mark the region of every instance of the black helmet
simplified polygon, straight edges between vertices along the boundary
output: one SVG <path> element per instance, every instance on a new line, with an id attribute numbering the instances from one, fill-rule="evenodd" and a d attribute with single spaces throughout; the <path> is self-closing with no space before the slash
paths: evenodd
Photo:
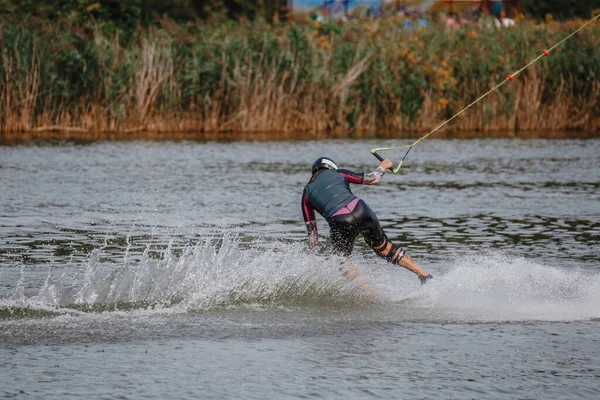
<path id="1" fill-rule="evenodd" d="M 328 169 L 337 170 L 338 168 L 337 164 L 330 158 L 326 157 L 321 157 L 314 161 L 312 168 L 312 172 L 313 174 L 319 169 L 323 168 Z"/>

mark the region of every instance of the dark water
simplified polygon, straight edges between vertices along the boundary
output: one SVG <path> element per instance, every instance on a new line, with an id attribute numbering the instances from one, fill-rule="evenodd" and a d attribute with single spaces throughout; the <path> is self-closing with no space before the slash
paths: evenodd
<path id="1" fill-rule="evenodd" d="M 137 142 L 0 147 L 0 398 L 80 399 L 213 398 L 394 398 L 595 399 L 600 397 L 600 140 L 546 140 L 429 141 L 413 148 L 398 177 L 388 173 L 379 186 L 352 187 L 376 211 L 389 237 L 403 246 L 435 279 L 422 287 L 413 273 L 384 263 L 359 240 L 352 263 L 366 275 L 362 281 L 348 281 L 338 270 L 340 260 L 329 255 L 328 230 L 320 218 L 321 249 L 309 253 L 300 208 L 300 195 L 313 159 L 326 154 L 348 169 L 369 171 L 378 164 L 368 150 L 388 143 L 361 141 L 258 143 Z M 384 154 L 396 161 L 404 152 Z"/>

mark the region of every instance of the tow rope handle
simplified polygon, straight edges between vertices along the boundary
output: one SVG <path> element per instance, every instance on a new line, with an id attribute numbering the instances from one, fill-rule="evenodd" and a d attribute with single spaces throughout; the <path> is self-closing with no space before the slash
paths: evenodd
<path id="1" fill-rule="evenodd" d="M 404 156 L 395 168 L 394 169 L 392 164 L 392 166 L 389 170 L 395 175 L 397 175 L 399 171 L 400 170 L 404 160 L 410 151 L 410 150 L 414 145 L 414 144 L 409 146 L 405 146 L 402 148 L 408 148 L 408 150 Z M 387 150 L 385 149 L 375 149 L 371 150 L 371 152 L 380 162 L 384 161 L 384 158 L 378 154 L 377 150 Z"/>
<path id="2" fill-rule="evenodd" d="M 385 161 L 383 160 L 385 159 L 376 152 L 378 151 L 372 151 L 371 153 L 381 162 Z M 393 164 L 390 170 L 393 174 L 397 174 L 397 173 L 399 169 L 400 164 L 401 166 L 401 162 L 397 169 L 392 168 L 393 166 Z"/>
<path id="3" fill-rule="evenodd" d="M 380 156 L 377 152 L 373 152 L 372 154 L 381 162 L 385 161 L 384 160 L 384 158 Z"/>

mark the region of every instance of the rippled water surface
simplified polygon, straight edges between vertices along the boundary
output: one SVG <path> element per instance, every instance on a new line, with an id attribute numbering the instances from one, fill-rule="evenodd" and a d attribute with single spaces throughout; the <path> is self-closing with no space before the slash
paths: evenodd
<path id="1" fill-rule="evenodd" d="M 389 237 L 404 247 L 435 279 L 422 287 L 414 274 L 383 262 L 359 240 L 352 262 L 366 277 L 352 282 L 339 273 L 340 260 L 331 256 L 326 223 L 318 219 L 322 245 L 317 252 L 309 252 L 300 207 L 300 196 L 314 158 L 327 154 L 345 168 L 367 172 L 378 165 L 368 149 L 388 144 L 377 141 L 264 142 L 260 143 L 136 142 L 15 146 L 0 147 L 0 398 L 78 399 L 83 398 L 194 398 L 458 398 L 479 399 L 600 398 L 600 140 L 543 140 L 429 141 L 413 148 L 398 176 L 388 173 L 379 186 L 353 186 L 353 191 L 376 211 Z M 397 160 L 404 152 L 383 154 Z"/>

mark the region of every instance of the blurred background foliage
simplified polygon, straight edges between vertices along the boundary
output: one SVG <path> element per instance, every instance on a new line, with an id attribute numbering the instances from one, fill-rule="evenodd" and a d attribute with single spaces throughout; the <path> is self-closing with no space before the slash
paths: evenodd
<path id="1" fill-rule="evenodd" d="M 31 21 L 39 18 L 50 21 L 59 21 L 84 26 L 91 20 L 97 21 L 129 31 L 133 30 L 137 24 L 146 25 L 166 16 L 177 22 L 189 22 L 198 19 L 237 19 L 241 17 L 251 19 L 262 18 L 271 23 L 274 18 L 281 18 L 287 14 L 287 0 L 53 0 L 0 0 L 0 15 L 5 21 L 10 20 Z M 593 10 L 600 9 L 600 0 L 575 1 L 571 0 L 521 0 L 521 10 L 526 17 L 541 20 L 550 14 L 556 19 L 562 20 L 576 17 L 589 18 Z"/>
<path id="2" fill-rule="evenodd" d="M 549 14 L 559 20 L 564 20 L 572 18 L 582 18 L 586 19 L 591 17 L 594 10 L 600 13 L 600 0 L 521 0 L 521 9 L 525 16 L 539 20 L 545 19 Z"/>
<path id="3" fill-rule="evenodd" d="M 522 1 L 523 11 L 535 12 L 536 19 L 521 20 L 515 28 L 499 29 L 489 21 L 461 26 L 449 32 L 441 23 L 414 30 L 404 29 L 397 17 L 365 20 L 349 24 L 304 20 L 285 22 L 285 2 L 262 0 L 104 0 L 0 1 L 0 131 L 55 124 L 91 126 L 95 129 L 117 129 L 121 126 L 138 126 L 163 118 L 167 127 L 174 121 L 191 120 L 198 129 L 242 130 L 385 131 L 404 129 L 422 130 L 455 113 L 544 49 L 554 44 L 581 25 L 583 20 L 557 20 L 576 15 L 588 20 L 597 1 L 576 2 L 564 0 Z M 600 23 L 596 23 L 530 69 L 508 89 L 493 96 L 456 125 L 461 129 L 600 129 Z M 545 15 L 551 9 L 556 20 Z"/>

